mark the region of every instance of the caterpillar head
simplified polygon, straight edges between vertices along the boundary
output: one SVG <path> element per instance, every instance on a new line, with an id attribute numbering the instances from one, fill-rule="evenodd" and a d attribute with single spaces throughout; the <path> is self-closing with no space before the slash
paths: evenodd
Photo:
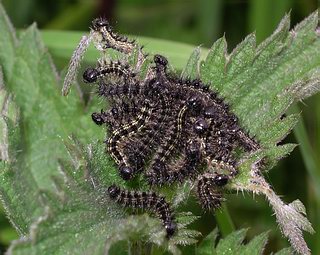
<path id="1" fill-rule="evenodd" d="M 85 83 L 91 83 L 96 82 L 98 77 L 100 74 L 100 73 L 97 69 L 89 67 L 90 68 L 87 68 L 83 74 L 83 79 Z"/>
<path id="2" fill-rule="evenodd" d="M 109 22 L 105 19 L 101 17 L 99 18 L 97 18 L 92 21 L 92 29 L 96 31 L 97 31 L 104 27 L 108 27 L 110 26 Z"/>
<path id="3" fill-rule="evenodd" d="M 119 194 L 120 192 L 120 188 L 114 185 L 112 185 L 108 188 L 108 192 L 111 199 L 115 199 Z"/>

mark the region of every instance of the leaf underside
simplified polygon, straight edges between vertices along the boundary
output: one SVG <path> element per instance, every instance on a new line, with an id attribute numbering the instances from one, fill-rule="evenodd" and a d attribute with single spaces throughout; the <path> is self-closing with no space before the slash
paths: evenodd
<path id="1" fill-rule="evenodd" d="M 176 214 L 179 225 L 179 233 L 167 242 L 160 221 L 145 214 L 129 216 L 130 213 L 113 204 L 106 195 L 106 187 L 114 182 L 124 187 L 129 186 L 119 178 L 111 159 L 105 154 L 102 142 L 91 141 L 104 138 L 104 131 L 92 124 L 90 113 L 101 106 L 98 101 L 91 101 L 87 105 L 75 90 L 66 99 L 60 96 L 61 82 L 52 62 L 51 58 L 41 41 L 37 28 L 33 25 L 17 38 L 13 28 L 0 4 L 0 53 L 1 73 L 0 77 L 1 127 L 0 197 L 10 220 L 23 238 L 13 242 L 7 254 L 15 254 L 103 254 L 112 249 L 113 245 L 120 241 L 129 240 L 133 243 L 137 241 L 147 242 L 176 254 L 180 252 L 177 245 L 187 245 L 194 244 L 199 233 L 186 227 L 197 218 L 188 212 Z M 285 16 L 274 34 L 257 47 L 254 34 L 249 35 L 231 54 L 227 54 L 227 45 L 224 38 L 219 39 L 211 48 L 206 59 L 200 62 L 200 48 L 196 48 L 182 73 L 183 77 L 200 78 L 221 93 L 239 118 L 243 127 L 261 143 L 261 149 L 253 155 L 244 155 L 240 167 L 240 173 L 228 188 L 242 190 L 247 189 L 257 193 L 264 193 L 262 186 L 256 187 L 251 185 L 253 178 L 252 165 L 264 159 L 266 171 L 279 160 L 291 152 L 295 145 L 277 145 L 291 130 L 297 122 L 299 115 L 291 115 L 281 118 L 291 104 L 318 91 L 320 75 L 320 44 L 319 35 L 315 33 L 319 15 L 315 12 L 289 32 L 289 17 Z M 240 249 L 245 254 L 261 254 L 267 239 L 266 233 L 257 236 L 246 246 L 242 244 L 246 231 L 242 230 L 234 233 L 220 242 L 216 247 L 209 241 L 205 244 L 199 244 L 199 254 L 207 254 L 208 249 L 218 254 L 227 248 L 232 252 Z M 176 207 L 188 196 L 190 189 L 180 189 L 177 197 L 173 191 L 168 193 Z M 289 205 L 301 215 L 301 205 L 297 202 Z M 300 247 L 292 246 L 300 252 L 309 250 L 303 242 Z M 310 230 L 311 226 L 305 228 L 303 216 L 298 229 Z M 213 234 L 207 237 L 214 241 L 217 235 Z M 284 229 L 284 234 L 291 237 Z M 123 252 L 128 252 L 129 246 Z"/>

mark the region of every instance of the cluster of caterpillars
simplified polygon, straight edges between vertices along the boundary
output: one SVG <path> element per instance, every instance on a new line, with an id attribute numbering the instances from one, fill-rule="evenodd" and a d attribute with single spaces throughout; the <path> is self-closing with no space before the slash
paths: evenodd
<path id="1" fill-rule="evenodd" d="M 167 71 L 168 63 L 166 58 L 160 55 L 155 55 L 145 77 L 141 78 L 139 74 L 139 67 L 141 63 L 134 67 L 129 66 L 126 61 L 116 62 L 103 58 L 99 60 L 96 67 L 86 69 L 82 77 L 86 83 L 94 83 L 97 87 L 97 94 L 108 102 L 108 108 L 92 114 L 93 121 L 98 125 L 106 125 L 108 132 L 106 142 L 106 149 L 118 167 L 120 176 L 125 180 L 130 180 L 139 174 L 143 174 L 151 187 L 181 183 L 187 179 L 194 180 L 196 193 L 203 208 L 208 209 L 214 209 L 220 206 L 223 199 L 222 194 L 222 189 L 237 173 L 237 159 L 236 154 L 239 150 L 250 152 L 259 149 L 259 144 L 240 127 L 238 120 L 221 97 L 207 85 L 202 83 L 199 79 L 192 80 L 182 79 Z M 110 198 L 126 207 L 146 209 L 156 214 L 162 221 L 168 237 L 172 236 L 177 229 L 172 210 L 164 198 L 153 193 L 123 190 L 114 185 L 108 188 Z M 93 23 L 91 33 L 97 48 L 102 51 L 111 48 L 127 55 L 133 54 L 134 49 L 138 48 L 135 42 L 116 34 L 105 19 L 95 19 Z M 144 61 L 145 56 L 142 52 L 139 62 Z"/>

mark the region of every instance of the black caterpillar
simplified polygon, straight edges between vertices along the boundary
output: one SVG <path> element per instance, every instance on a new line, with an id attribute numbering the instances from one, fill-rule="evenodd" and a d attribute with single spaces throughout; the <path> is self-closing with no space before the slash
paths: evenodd
<path id="1" fill-rule="evenodd" d="M 135 41 L 133 40 L 128 40 L 128 38 L 124 36 L 118 34 L 114 32 L 111 26 L 107 20 L 102 18 L 98 18 L 92 21 L 92 29 L 96 32 L 95 36 L 99 36 L 102 37 L 95 40 L 99 42 L 99 44 L 97 48 L 100 50 L 104 50 L 108 48 L 111 48 L 124 53 L 129 54 L 132 52 L 135 46 Z"/>
<path id="2" fill-rule="evenodd" d="M 108 188 L 108 192 L 111 199 L 115 201 L 122 206 L 137 209 L 145 209 L 151 212 L 156 214 L 161 220 L 166 230 L 167 236 L 169 238 L 175 233 L 177 226 L 174 219 L 173 213 L 170 208 L 169 204 L 166 202 L 164 197 L 160 196 L 153 192 L 148 193 L 146 192 L 142 192 L 123 190 L 116 186 L 117 185 L 113 185 Z"/>
<path id="3" fill-rule="evenodd" d="M 161 55 L 154 55 L 154 66 L 149 68 L 146 78 L 142 79 L 125 63 L 118 63 L 99 61 L 97 67 L 88 69 L 83 73 L 83 78 L 86 83 L 96 83 L 98 96 L 105 98 L 109 105 L 109 110 L 91 114 L 93 121 L 99 125 L 106 124 L 109 132 L 107 140 L 107 151 L 112 157 L 119 168 L 120 176 L 125 180 L 129 180 L 142 171 L 146 179 L 151 186 L 160 186 L 191 179 L 196 181 L 196 191 L 201 205 L 206 209 L 216 209 L 223 201 L 221 189 L 237 174 L 237 156 L 238 151 L 251 152 L 257 150 L 260 146 L 258 142 L 251 138 L 240 125 L 237 117 L 230 111 L 229 106 L 220 96 L 207 85 L 202 83 L 199 79 L 191 80 L 183 79 L 167 72 L 168 60 Z M 163 222 L 169 237 L 175 232 L 175 227 L 169 206 L 162 198 L 153 198 L 157 201 L 163 201 L 164 212 L 153 205 L 142 202 L 149 199 L 150 195 L 135 192 L 123 191 L 114 186 L 110 186 L 109 192 L 112 198 L 128 207 L 143 207 L 155 212 Z M 92 28 L 101 36 L 100 45 L 103 49 L 111 48 L 130 55 L 136 45 L 134 41 L 130 41 L 124 37 L 113 32 L 107 21 L 98 19 L 93 22 Z"/>

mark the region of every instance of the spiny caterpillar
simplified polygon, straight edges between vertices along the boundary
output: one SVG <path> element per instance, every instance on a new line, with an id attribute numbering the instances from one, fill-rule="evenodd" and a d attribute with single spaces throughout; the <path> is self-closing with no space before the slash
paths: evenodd
<path id="1" fill-rule="evenodd" d="M 131 191 L 120 189 L 117 185 L 113 185 L 108 188 L 108 192 L 111 199 L 114 200 L 119 204 L 127 208 L 140 209 L 144 209 L 156 214 L 162 222 L 166 230 L 167 236 L 169 238 L 175 233 L 177 226 L 174 219 L 173 213 L 170 208 L 169 204 L 166 202 L 164 197 L 158 195 L 153 192 L 145 192 Z"/>
<path id="2" fill-rule="evenodd" d="M 141 114 L 137 118 L 137 119 L 128 124 L 121 127 L 114 131 L 110 137 L 107 142 L 107 150 L 110 154 L 113 159 L 115 160 L 116 164 L 120 166 L 120 174 L 122 178 L 126 180 L 131 179 L 133 174 L 139 170 L 138 166 L 134 166 L 130 165 L 130 163 L 125 160 L 125 156 L 122 156 L 121 150 L 119 149 L 118 144 L 121 143 L 121 139 L 124 137 L 128 138 L 133 132 L 138 131 L 143 127 L 144 123 L 148 121 L 148 119 L 151 114 L 151 109 L 146 101 L 146 105 L 142 109 Z"/>
<path id="3" fill-rule="evenodd" d="M 145 54 L 140 54 L 135 67 L 130 67 L 127 61 L 128 57 L 133 54 L 133 49 L 137 47 L 136 43 L 114 33 L 106 20 L 97 18 L 94 22 L 89 36 L 103 56 L 97 63 L 96 67 L 90 67 L 83 74 L 83 79 L 87 84 L 95 83 L 98 96 L 105 99 L 108 109 L 92 114 L 93 121 L 98 125 L 106 125 L 108 129 L 107 142 L 107 152 L 111 155 L 119 169 L 120 176 L 125 180 L 129 180 L 135 177 L 138 173 L 143 172 L 146 181 L 152 186 L 170 185 L 176 182 L 181 183 L 187 179 L 193 180 L 196 185 L 195 191 L 201 204 L 204 209 L 215 209 L 223 202 L 222 194 L 223 187 L 238 173 L 238 154 L 244 152 L 252 152 L 258 150 L 260 146 L 240 125 L 237 117 L 232 112 L 228 104 L 213 90 L 199 79 L 190 80 L 178 77 L 167 70 L 168 62 L 166 58 L 160 55 L 155 55 L 145 77 L 141 77 L 139 68 L 146 58 Z M 152 196 L 145 193 L 123 191 L 112 185 L 109 189 L 110 196 L 118 202 L 130 207 L 137 207 L 141 206 L 156 213 L 163 222 L 165 227 L 174 232 L 169 226 L 172 222 L 171 211 L 167 203 L 162 201 L 165 212 L 160 211 L 153 205 L 143 202 Z M 124 54 L 122 61 L 114 62 L 106 58 L 106 51 L 109 47 Z M 81 54 L 84 47 L 79 46 L 76 54 Z M 65 82 L 64 93 L 69 89 L 68 81 Z M 69 72 L 75 68 L 71 61 Z M 164 218 L 170 218 L 171 222 L 167 224 Z M 79 58 L 75 58 L 76 65 Z"/>
<path id="4" fill-rule="evenodd" d="M 197 188 L 197 192 L 198 198 L 205 209 L 215 209 L 221 206 L 221 202 L 225 200 L 222 197 L 221 190 L 220 192 L 219 187 L 226 185 L 229 179 L 229 176 L 221 174 L 214 174 L 206 173 L 204 174 L 199 176 Z"/>
<path id="5" fill-rule="evenodd" d="M 129 54 L 132 52 L 135 46 L 135 41 L 133 40 L 128 40 L 128 38 L 124 36 L 118 34 L 114 32 L 111 26 L 107 20 L 102 18 L 98 18 L 92 21 L 92 30 L 94 33 L 95 38 L 94 39 L 94 43 L 95 43 L 98 50 L 104 50 L 108 48 L 111 48 L 124 53 Z"/>

